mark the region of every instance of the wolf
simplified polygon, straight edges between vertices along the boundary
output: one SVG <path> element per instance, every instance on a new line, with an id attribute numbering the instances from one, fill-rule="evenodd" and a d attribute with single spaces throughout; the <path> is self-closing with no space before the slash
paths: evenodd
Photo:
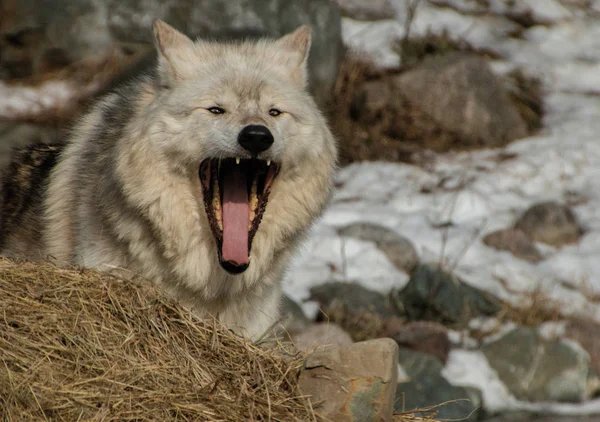
<path id="1" fill-rule="evenodd" d="M 70 264 L 107 271 L 123 271 L 150 280 L 203 317 L 215 316 L 234 332 L 257 341 L 278 319 L 284 271 L 312 223 L 322 212 L 330 197 L 337 160 L 336 142 L 325 119 L 307 89 L 307 62 L 311 41 L 311 28 L 305 25 L 278 39 L 260 39 L 223 43 L 201 39 L 193 40 L 159 19 L 152 24 L 157 57 L 156 66 L 98 100 L 75 126 L 65 147 L 35 145 L 18 151 L 4 178 L 0 222 L 0 251 L 5 255 L 34 259 L 50 259 L 60 264 Z"/>

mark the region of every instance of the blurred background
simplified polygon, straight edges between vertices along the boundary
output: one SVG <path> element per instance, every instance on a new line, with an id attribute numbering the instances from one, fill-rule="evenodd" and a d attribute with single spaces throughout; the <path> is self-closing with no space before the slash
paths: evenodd
<path id="1" fill-rule="evenodd" d="M 285 285 L 287 330 L 298 345 L 329 341 L 343 343 L 387 336 L 401 345 L 397 411 L 421 408 L 459 399 L 438 409 L 438 419 L 526 421 L 600 421 L 600 360 L 600 117 L 600 0 L 0 0 L 0 166 L 7 165 L 12 147 L 35 143 L 66 142 L 69 128 L 91 101 L 151 65 L 154 57 L 150 25 L 158 17 L 189 35 L 217 39 L 282 35 L 307 22 L 314 30 L 309 62 L 311 90 L 339 139 L 340 167 L 333 199 L 289 273 Z"/>

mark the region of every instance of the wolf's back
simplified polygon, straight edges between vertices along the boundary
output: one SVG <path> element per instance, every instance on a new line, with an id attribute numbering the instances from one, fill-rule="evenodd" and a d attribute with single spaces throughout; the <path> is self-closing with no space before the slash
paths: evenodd
<path id="1" fill-rule="evenodd" d="M 59 156 L 64 147 L 63 145 L 36 144 L 14 150 L 11 162 L 8 167 L 4 170 L 1 181 L 2 185 L 0 192 L 0 250 L 10 255 L 30 255 L 26 251 L 39 251 L 42 227 L 41 219 L 44 194 L 48 185 L 49 175 L 52 169 L 56 165 Z"/>

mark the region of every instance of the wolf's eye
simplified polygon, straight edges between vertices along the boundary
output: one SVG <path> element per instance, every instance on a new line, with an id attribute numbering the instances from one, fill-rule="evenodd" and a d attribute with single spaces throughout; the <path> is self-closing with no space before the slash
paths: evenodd
<path id="1" fill-rule="evenodd" d="M 218 107 L 211 107 L 207 110 L 213 114 L 224 114 L 225 112 L 226 111 L 222 108 Z"/>
<path id="2" fill-rule="evenodd" d="M 269 115 L 275 117 L 276 117 L 282 114 L 282 112 L 280 110 L 273 108 L 269 110 Z"/>

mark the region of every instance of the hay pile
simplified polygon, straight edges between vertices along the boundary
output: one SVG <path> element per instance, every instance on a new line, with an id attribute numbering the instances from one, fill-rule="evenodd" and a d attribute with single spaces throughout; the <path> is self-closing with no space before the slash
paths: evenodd
<path id="1" fill-rule="evenodd" d="M 286 354 L 282 345 L 270 351 L 248 343 L 211 322 L 202 322 L 153 289 L 139 286 L 90 271 L 75 271 L 0 258 L 0 420 L 68 420 L 138 421 L 201 420 L 219 421 L 258 420 L 312 421 L 321 419 L 311 410 L 309 401 L 301 398 L 297 388 L 297 379 L 303 356 Z"/>

